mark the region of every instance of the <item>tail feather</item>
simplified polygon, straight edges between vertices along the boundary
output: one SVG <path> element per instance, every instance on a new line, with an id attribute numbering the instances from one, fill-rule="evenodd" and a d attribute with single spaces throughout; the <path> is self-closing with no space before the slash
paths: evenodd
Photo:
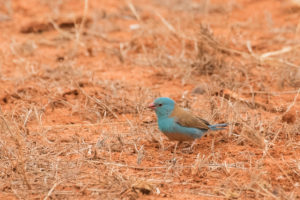
<path id="1" fill-rule="evenodd" d="M 229 125 L 225 123 L 222 124 L 218 124 L 212 125 L 207 126 L 211 129 L 209 130 L 223 130 L 226 129 L 222 127 L 226 127 Z"/>

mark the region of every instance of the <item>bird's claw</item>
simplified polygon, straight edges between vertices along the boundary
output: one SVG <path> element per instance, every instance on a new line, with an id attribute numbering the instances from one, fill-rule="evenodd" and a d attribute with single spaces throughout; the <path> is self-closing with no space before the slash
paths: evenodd
<path id="1" fill-rule="evenodd" d="M 182 151 L 184 153 L 192 154 L 193 152 L 193 148 L 191 147 L 187 147 L 189 148 L 183 148 Z"/>

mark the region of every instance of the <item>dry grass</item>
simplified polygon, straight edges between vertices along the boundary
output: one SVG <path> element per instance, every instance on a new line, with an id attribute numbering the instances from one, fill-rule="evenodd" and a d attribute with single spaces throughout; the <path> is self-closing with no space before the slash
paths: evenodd
<path id="1" fill-rule="evenodd" d="M 236 199 L 242 198 L 271 199 L 299 199 L 300 170 L 299 155 L 300 120 L 299 115 L 299 59 L 294 58 L 299 54 L 299 44 L 294 44 L 295 37 L 286 34 L 275 27 L 269 26 L 270 32 L 251 21 L 245 25 L 237 23 L 230 26 L 235 27 L 230 39 L 219 37 L 207 24 L 225 27 L 208 19 L 209 14 L 220 15 L 238 10 L 241 4 L 214 4 L 204 1 L 199 4 L 185 4 L 181 1 L 150 1 L 148 7 L 134 1 L 118 5 L 114 10 L 103 8 L 103 15 L 97 15 L 96 3 L 84 1 L 74 16 L 66 19 L 62 2 L 37 1 L 42 8 L 51 9 L 53 16 L 44 21 L 36 21 L 33 17 L 30 22 L 18 29 L 19 33 L 1 47 L 0 83 L 5 85 L 0 91 L 0 196 L 22 199 L 69 199 L 73 198 L 112 199 L 132 199 L 143 198 L 147 195 L 169 199 L 202 198 L 206 197 Z M 174 97 L 180 105 L 193 109 L 196 113 L 213 122 L 226 122 L 230 124 L 228 131 L 210 133 L 197 142 L 193 151 L 186 151 L 185 147 L 180 148 L 174 159 L 172 151 L 173 142 L 168 141 L 158 130 L 152 114 L 145 106 L 155 98 L 162 95 Z M 275 50 L 259 40 L 252 41 L 249 35 L 247 46 L 241 42 L 242 34 L 235 38 L 237 30 L 252 31 L 257 29 L 275 34 L 282 48 Z M 5 5 L 11 15 L 14 9 L 9 0 Z M 194 9 L 202 9 L 200 14 L 205 20 L 201 21 Z M 192 19 L 202 26 L 191 26 Z M 174 20 L 180 13 L 182 20 Z M 31 40 L 27 40 L 29 31 Z M 16 70 L 10 72 L 9 67 Z M 272 34 L 271 40 L 276 40 Z"/>

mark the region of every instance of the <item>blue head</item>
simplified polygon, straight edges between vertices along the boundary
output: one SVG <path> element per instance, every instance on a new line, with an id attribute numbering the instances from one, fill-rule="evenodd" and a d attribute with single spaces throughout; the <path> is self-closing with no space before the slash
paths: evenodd
<path id="1" fill-rule="evenodd" d="M 167 118 L 173 111 L 175 104 L 175 103 L 172 99 L 165 97 L 159 97 L 161 98 L 157 98 L 153 103 L 149 105 L 149 109 L 150 108 L 154 110 L 155 110 L 156 114 L 158 118 L 158 119 Z"/>

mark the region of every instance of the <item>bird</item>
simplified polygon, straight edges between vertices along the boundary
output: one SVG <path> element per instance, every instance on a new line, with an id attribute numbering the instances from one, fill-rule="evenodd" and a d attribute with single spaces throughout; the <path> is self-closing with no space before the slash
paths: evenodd
<path id="1" fill-rule="evenodd" d="M 158 124 L 159 130 L 171 140 L 173 141 L 177 141 L 174 152 L 176 151 L 177 145 L 184 141 L 195 141 L 196 139 L 200 138 L 208 131 L 212 130 L 213 131 L 222 130 L 228 125 L 227 123 L 217 124 L 212 125 L 207 121 L 195 115 L 186 109 L 183 108 L 176 104 L 175 101 L 170 98 L 166 97 L 160 97 L 155 99 L 153 103 L 149 104 L 148 108 L 150 108 L 154 110 L 156 114 L 158 120 Z M 194 143 L 193 142 L 192 147 Z"/>

